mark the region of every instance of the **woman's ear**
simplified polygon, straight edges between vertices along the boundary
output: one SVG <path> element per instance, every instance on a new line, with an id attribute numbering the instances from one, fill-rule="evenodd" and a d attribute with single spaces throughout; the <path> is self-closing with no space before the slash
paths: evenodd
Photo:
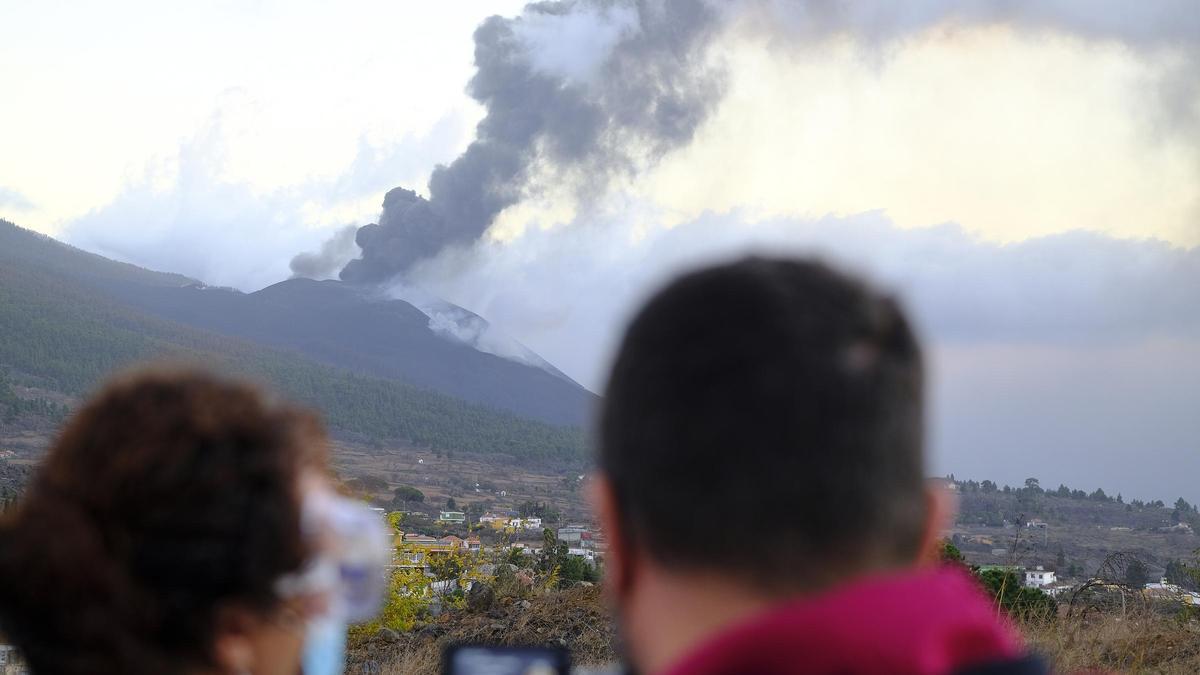
<path id="1" fill-rule="evenodd" d="M 217 611 L 213 643 L 213 656 L 221 673 L 249 673 L 254 667 L 255 651 L 253 635 L 258 621 L 249 611 L 238 608 L 223 608 Z"/>

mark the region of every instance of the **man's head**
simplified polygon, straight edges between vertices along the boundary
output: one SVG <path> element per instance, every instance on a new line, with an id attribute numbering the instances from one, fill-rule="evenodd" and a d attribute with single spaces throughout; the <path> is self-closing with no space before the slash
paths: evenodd
<path id="1" fill-rule="evenodd" d="M 751 258 L 685 275 L 654 296 L 629 325 L 612 370 L 601 417 L 598 509 L 613 542 L 609 563 L 619 600 L 648 577 L 645 570 L 677 575 L 718 576 L 764 597 L 816 589 L 856 574 L 911 565 L 929 529 L 929 506 L 923 476 L 923 374 L 920 347 L 897 303 L 858 280 L 813 261 Z"/>

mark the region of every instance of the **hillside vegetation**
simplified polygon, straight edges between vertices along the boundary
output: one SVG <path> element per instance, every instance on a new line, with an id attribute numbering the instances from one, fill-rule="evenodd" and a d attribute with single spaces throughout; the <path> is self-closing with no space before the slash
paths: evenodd
<path id="1" fill-rule="evenodd" d="M 42 238 L 48 246 L 24 246 L 22 256 L 13 245 L 39 236 L 0 220 L 0 368 L 11 381 L 76 396 L 83 395 L 112 373 L 145 361 L 165 360 L 200 364 L 264 381 L 294 400 L 319 408 L 334 429 L 380 439 L 399 439 L 416 446 L 484 454 L 501 453 L 525 460 L 555 460 L 578 464 L 587 456 L 583 431 L 529 420 L 506 412 L 470 403 L 397 380 L 373 377 L 310 361 L 301 355 L 202 330 L 142 313 L 117 301 L 100 289 L 114 280 L 163 285 L 188 283 L 187 278 L 156 273 L 93 256 Z M 72 270 L 65 269 L 61 256 L 52 255 L 55 246 L 77 263 Z"/>
<path id="2" fill-rule="evenodd" d="M 1120 552 L 1137 557 L 1145 566 L 1145 574 L 1152 579 L 1169 574 L 1172 567 L 1200 546 L 1200 509 L 1180 497 L 1173 501 L 1129 499 L 1097 489 L 1090 492 L 1061 485 L 1056 488 L 1042 488 L 1037 478 L 1030 478 L 1020 487 L 1000 486 L 991 481 L 955 481 L 959 496 L 957 521 L 952 533 L 954 543 L 976 563 L 1040 565 L 1057 572 L 1059 580 L 1076 581 L 1095 573 L 1111 553 Z"/>

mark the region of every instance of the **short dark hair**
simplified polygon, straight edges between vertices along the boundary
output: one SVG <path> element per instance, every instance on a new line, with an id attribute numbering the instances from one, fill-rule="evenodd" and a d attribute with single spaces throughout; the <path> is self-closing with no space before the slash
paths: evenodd
<path id="1" fill-rule="evenodd" d="M 684 275 L 653 297 L 634 318 L 619 349 L 608 384 L 600 422 L 600 466 L 612 483 L 623 524 L 632 540 L 662 563 L 697 568 L 719 568 L 777 586 L 804 585 L 799 576 L 881 555 L 899 561 L 916 555 L 925 516 L 923 449 L 923 370 L 919 345 L 898 303 L 856 279 L 813 260 L 749 258 Z"/>
<path id="2" fill-rule="evenodd" d="M 300 568 L 308 553 L 300 527 L 299 473 L 304 466 L 323 467 L 327 445 L 319 421 L 307 411 L 271 402 L 253 386 L 194 371 L 155 371 L 130 374 L 107 385 L 73 416 L 43 462 L 22 500 L 0 520 L 0 629 L 22 650 L 34 672 L 77 673 L 107 672 L 152 673 L 180 672 L 211 664 L 216 612 L 233 605 L 268 615 L 280 604 L 273 585 L 281 575 Z"/>

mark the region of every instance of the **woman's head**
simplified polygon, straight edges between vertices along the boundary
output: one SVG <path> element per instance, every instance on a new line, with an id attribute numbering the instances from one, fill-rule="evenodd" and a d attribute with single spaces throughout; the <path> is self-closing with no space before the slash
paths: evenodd
<path id="1" fill-rule="evenodd" d="M 22 650 L 36 672 L 150 672 L 264 670 L 267 663 L 294 673 L 304 632 L 303 608 L 278 598 L 276 580 L 301 568 L 309 554 L 301 528 L 301 490 L 325 469 L 326 441 L 319 422 L 308 412 L 269 401 L 254 387 L 198 372 L 154 372 L 134 374 L 111 383 L 73 416 L 44 461 L 19 506 L 0 523 L 0 574 L 8 581 L 0 586 L 0 627 Z"/>

